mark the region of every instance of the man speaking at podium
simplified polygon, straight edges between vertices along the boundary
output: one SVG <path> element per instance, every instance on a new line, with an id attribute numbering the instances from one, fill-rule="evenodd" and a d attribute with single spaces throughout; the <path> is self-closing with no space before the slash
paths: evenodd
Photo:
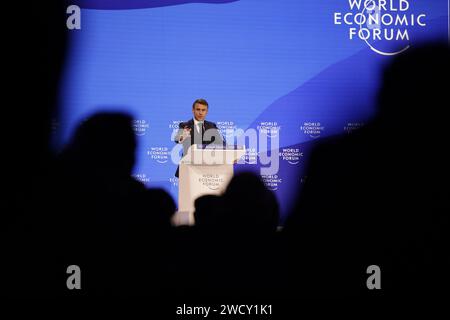
<path id="1" fill-rule="evenodd" d="M 198 99 L 194 101 L 192 108 L 193 119 L 180 123 L 178 132 L 174 139 L 175 143 L 183 143 L 183 156 L 186 154 L 190 146 L 194 144 L 212 144 L 224 145 L 224 140 L 220 134 L 218 129 L 215 123 L 205 120 L 209 107 L 208 102 L 204 99 Z M 174 176 L 179 177 L 179 166 Z"/>

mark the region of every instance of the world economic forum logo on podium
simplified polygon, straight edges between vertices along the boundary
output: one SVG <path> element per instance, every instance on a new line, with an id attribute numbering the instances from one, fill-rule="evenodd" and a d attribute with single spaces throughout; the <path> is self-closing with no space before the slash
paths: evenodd
<path id="1" fill-rule="evenodd" d="M 204 186 L 211 190 L 215 191 L 219 189 L 222 184 L 223 186 L 224 181 L 224 177 L 218 174 L 203 174 L 199 180 L 200 183 Z"/>
<path id="2" fill-rule="evenodd" d="M 396 55 L 405 51 L 410 48 L 411 34 L 410 30 L 413 26 L 421 28 L 426 27 L 426 14 L 422 12 L 413 12 L 413 7 L 415 3 L 410 0 L 348 0 L 348 11 L 340 12 L 334 12 L 333 19 L 335 25 L 345 25 L 349 27 L 349 40 L 359 39 L 365 42 L 370 48 L 370 49 L 378 54 L 388 56 Z"/>

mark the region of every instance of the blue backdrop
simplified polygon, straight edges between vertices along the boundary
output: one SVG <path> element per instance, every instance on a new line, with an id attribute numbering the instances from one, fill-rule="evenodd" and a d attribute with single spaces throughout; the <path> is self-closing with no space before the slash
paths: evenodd
<path id="1" fill-rule="evenodd" d="M 135 172 L 136 177 L 151 187 L 163 187 L 177 199 L 178 185 L 174 173 L 177 167 L 171 160 L 173 130 L 180 122 L 191 118 L 191 104 L 197 98 L 206 98 L 210 104 L 208 120 L 216 122 L 222 130 L 235 128 L 265 130 L 273 138 L 279 138 L 279 172 L 263 178 L 268 187 L 275 191 L 280 201 L 284 219 L 303 178 L 302 173 L 311 143 L 321 137 L 347 133 L 368 120 L 375 112 L 375 102 L 381 68 L 397 53 L 429 40 L 448 41 L 448 0 L 370 1 L 365 5 L 359 0 L 215 0 L 194 1 L 182 0 L 71 1 L 70 2 L 81 7 L 81 29 L 70 31 L 71 47 L 61 98 L 61 116 L 56 130 L 59 144 L 66 142 L 79 122 L 96 111 L 115 110 L 130 112 L 135 119 L 135 129 L 139 144 Z M 260 170 L 259 154 L 264 148 L 247 146 L 250 150 L 245 164 L 237 165 L 236 170 Z M 368 23 L 369 15 L 375 19 Z"/>

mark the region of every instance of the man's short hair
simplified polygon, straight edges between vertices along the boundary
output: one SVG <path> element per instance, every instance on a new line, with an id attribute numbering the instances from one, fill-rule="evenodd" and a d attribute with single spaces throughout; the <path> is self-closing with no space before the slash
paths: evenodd
<path id="1" fill-rule="evenodd" d="M 192 106 L 193 110 L 194 109 L 196 104 L 199 103 L 197 104 L 205 105 L 209 108 L 208 102 L 204 99 L 200 99 L 202 98 L 195 100 Z"/>

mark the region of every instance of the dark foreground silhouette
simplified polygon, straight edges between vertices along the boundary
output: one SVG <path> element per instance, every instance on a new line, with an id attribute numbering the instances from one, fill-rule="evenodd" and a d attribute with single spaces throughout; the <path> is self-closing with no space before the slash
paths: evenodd
<path id="1" fill-rule="evenodd" d="M 445 117 L 448 100 L 447 83 L 449 54 L 447 46 L 431 45 L 411 50 L 393 59 L 385 72 L 378 102 L 378 114 L 368 125 L 350 135 L 325 139 L 319 142 L 312 153 L 305 183 L 283 231 L 278 232 L 279 208 L 273 193 L 267 190 L 259 177 L 245 172 L 234 177 L 223 195 L 200 197 L 195 204 L 196 226 L 174 228 L 169 222 L 176 209 L 172 198 L 164 190 L 147 188 L 131 176 L 135 160 L 136 142 L 129 115 L 118 113 L 98 113 L 80 124 L 71 141 L 59 155 L 53 155 L 50 146 L 51 122 L 59 115 L 55 106 L 66 44 L 64 7 L 39 2 L 36 8 L 8 4 L 12 16 L 19 15 L 16 21 L 35 21 L 34 29 L 18 23 L 12 26 L 4 40 L 9 49 L 3 62 L 6 87 L 3 103 L 4 120 L 2 124 L 3 168 L 0 235 L 2 284 L 0 291 L 2 296 L 54 297 L 69 296 L 145 296 L 174 301 L 190 299 L 253 298 L 270 299 L 307 297 L 331 298 L 411 295 L 416 296 L 444 295 L 448 287 L 449 253 L 449 154 L 446 149 L 449 138 Z M 68 265 L 78 265 L 82 272 L 82 290 L 68 290 L 66 285 Z M 371 264 L 381 267 L 381 290 L 367 290 L 367 270 Z"/>

